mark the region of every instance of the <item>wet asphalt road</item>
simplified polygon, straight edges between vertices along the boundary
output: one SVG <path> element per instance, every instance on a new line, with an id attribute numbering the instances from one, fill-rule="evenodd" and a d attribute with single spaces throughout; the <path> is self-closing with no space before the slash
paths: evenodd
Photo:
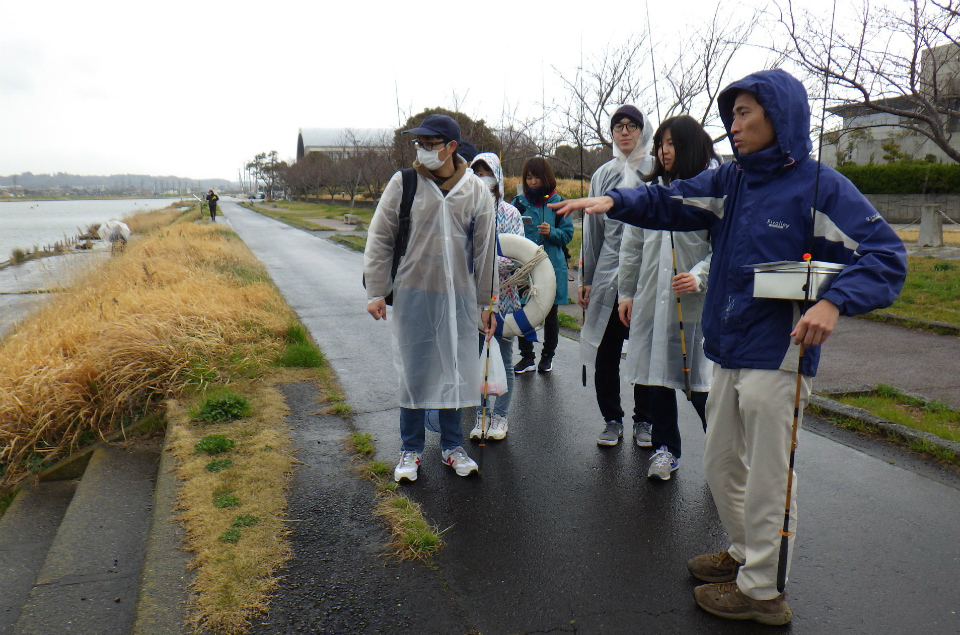
<path id="1" fill-rule="evenodd" d="M 658 484 L 644 478 L 649 452 L 632 446 L 629 435 L 619 447 L 600 449 L 594 444 L 600 422 L 592 390 L 581 386 L 577 343 L 562 337 L 553 374 L 518 376 L 508 440 L 469 450 L 482 465 L 482 477 L 461 479 L 440 463 L 437 435 L 429 435 L 419 481 L 403 489 L 445 533 L 446 548 L 436 558 L 436 571 L 420 566 L 396 568 L 396 588 L 367 598 L 356 589 L 343 595 L 342 611 L 363 611 L 362 603 L 403 594 L 420 622 L 406 618 L 379 625 L 369 620 L 312 632 L 375 633 L 409 632 L 550 633 L 909 633 L 960 633 L 960 482 L 955 475 L 812 420 L 800 435 L 797 462 L 800 514 L 797 547 L 787 596 L 796 616 L 790 626 L 777 628 L 720 620 L 700 611 L 691 598 L 695 583 L 684 569 L 687 557 L 727 546 L 702 473 L 703 432 L 691 406 L 680 404 L 684 453 L 673 480 Z M 361 281 L 362 256 L 316 236 L 283 225 L 223 200 L 225 217 L 260 259 L 335 368 L 355 414 L 352 425 L 377 437 L 378 458 L 393 464 L 399 447 L 389 328 L 367 317 Z M 323 574 L 304 579 L 303 571 L 321 571 L 334 556 L 315 548 L 333 528 L 327 522 L 297 526 L 293 537 L 298 559 L 290 566 L 298 583 L 282 587 L 274 609 L 301 626 L 261 632 L 293 632 L 306 624 L 334 624 L 319 618 L 331 608 L 316 598 L 331 594 Z M 314 466 L 332 460 L 315 450 L 300 457 L 306 464 L 293 495 L 307 497 L 329 484 Z M 383 535 L 371 516 L 369 535 Z M 369 544 L 357 544 L 356 552 L 369 551 Z M 319 503 L 310 508 L 319 515 L 325 507 Z M 355 527 L 344 535 L 363 533 Z M 823 428 L 826 436 L 809 431 Z"/>

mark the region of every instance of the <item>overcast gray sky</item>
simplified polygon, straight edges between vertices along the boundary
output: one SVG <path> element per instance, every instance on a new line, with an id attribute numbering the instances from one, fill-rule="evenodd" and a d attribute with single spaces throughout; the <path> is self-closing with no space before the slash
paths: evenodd
<path id="1" fill-rule="evenodd" d="M 556 68 L 573 77 L 582 59 L 645 29 L 645 4 L 612 0 L 456 2 L 357 0 L 273 0 L 269 2 L 184 0 L 150 3 L 113 0 L 50 0 L 22 1 L 0 0 L 3 25 L 0 41 L 0 174 L 67 172 L 85 174 L 137 173 L 236 180 L 238 169 L 258 152 L 277 150 L 282 158 L 294 157 L 299 127 L 396 127 L 399 103 L 405 115 L 433 106 L 451 107 L 459 97 L 464 112 L 497 124 L 506 108 L 522 116 L 536 116 L 544 94 L 548 103 L 563 96 Z M 715 1 L 674 0 L 649 4 L 654 40 L 681 43 L 690 30 L 713 15 Z M 763 66 L 765 54 L 754 50 L 737 61 L 735 77 Z M 730 1 L 729 20 L 736 20 L 751 12 L 747 3 Z M 828 16 L 833 0 L 806 0 L 804 7 L 821 6 Z"/>

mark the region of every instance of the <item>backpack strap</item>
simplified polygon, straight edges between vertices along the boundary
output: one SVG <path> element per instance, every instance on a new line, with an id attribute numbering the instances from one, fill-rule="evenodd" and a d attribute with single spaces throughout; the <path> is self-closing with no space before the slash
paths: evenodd
<path id="1" fill-rule="evenodd" d="M 395 279 L 399 264 L 407 249 L 410 230 L 410 215 L 417 188 L 417 175 L 414 168 L 405 168 L 401 170 L 402 182 L 402 195 L 398 218 L 399 222 L 398 231 L 395 237 L 395 242 L 391 274 L 391 281 Z M 393 305 L 393 291 L 386 296 L 385 300 L 387 305 Z M 362 280 L 364 288 L 366 288 L 364 273 Z"/>
<path id="2" fill-rule="evenodd" d="M 416 170 L 412 167 L 401 169 L 402 183 L 402 195 L 398 219 L 399 223 L 394 250 L 391 279 L 395 278 L 400 261 L 407 251 L 411 222 L 410 218 L 413 202 L 416 194 L 418 182 Z"/>

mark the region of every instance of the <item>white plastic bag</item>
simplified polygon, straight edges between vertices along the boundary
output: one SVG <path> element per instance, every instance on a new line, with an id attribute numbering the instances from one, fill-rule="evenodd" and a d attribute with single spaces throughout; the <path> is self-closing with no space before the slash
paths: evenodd
<path id="1" fill-rule="evenodd" d="M 504 364 L 499 344 L 493 337 L 489 342 L 486 342 L 480 353 L 481 372 L 486 378 L 486 382 L 481 384 L 481 395 L 502 395 L 507 393 L 507 378 Z M 489 349 L 489 365 L 487 358 L 487 352 Z M 486 393 L 483 392 L 486 387 Z"/>

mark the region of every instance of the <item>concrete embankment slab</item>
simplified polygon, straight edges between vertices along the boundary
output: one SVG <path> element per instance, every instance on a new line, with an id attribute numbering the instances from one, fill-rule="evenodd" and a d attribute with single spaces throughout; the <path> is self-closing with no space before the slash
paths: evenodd
<path id="1" fill-rule="evenodd" d="M 46 482 L 24 487 L 0 521 L 0 589 L 0 634 L 11 633 L 55 536 L 76 489 L 77 481 Z"/>
<path id="2" fill-rule="evenodd" d="M 79 485 L 13 631 L 14 635 L 57 635 L 68 633 L 126 635 L 132 627 L 145 540 L 150 519 L 160 445 L 141 443 L 134 447 L 111 446 L 95 452 Z"/>
<path id="3" fill-rule="evenodd" d="M 175 519 L 175 514 L 178 483 L 175 473 L 175 458 L 165 444 L 158 468 L 153 510 L 148 534 L 132 635 L 184 635 L 190 631 L 185 622 L 189 597 L 189 585 L 193 576 L 188 570 L 190 555 L 181 549 L 184 542 L 184 531 Z M 169 426 L 167 433 L 169 439 L 170 430 Z"/>

